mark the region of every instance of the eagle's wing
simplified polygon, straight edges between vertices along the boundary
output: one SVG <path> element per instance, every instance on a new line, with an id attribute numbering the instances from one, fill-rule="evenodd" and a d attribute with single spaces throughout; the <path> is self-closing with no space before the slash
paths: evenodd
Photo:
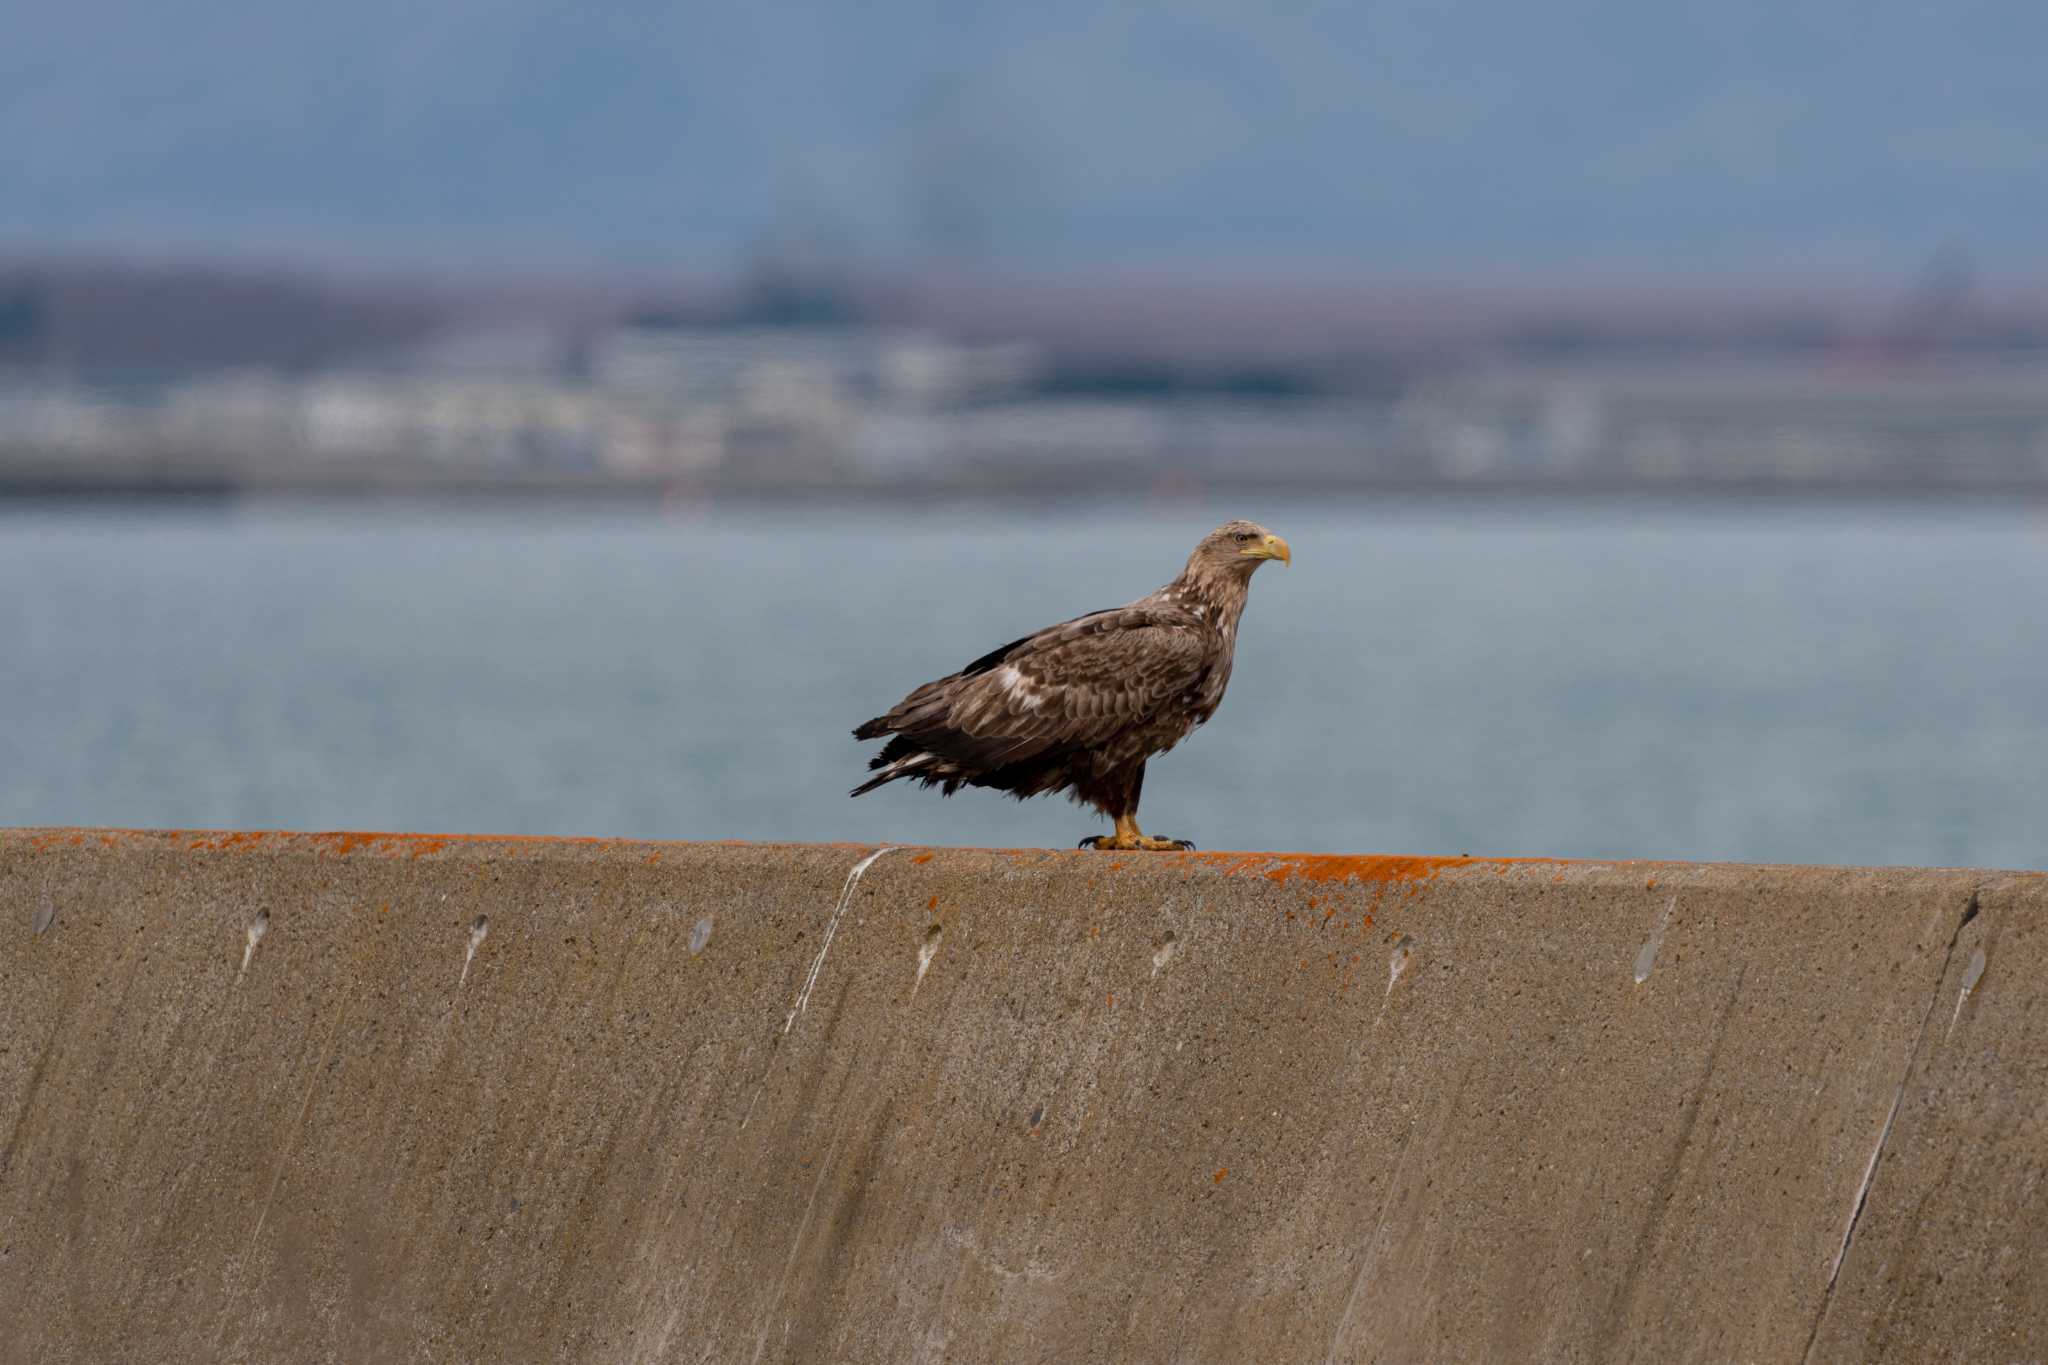
<path id="1" fill-rule="evenodd" d="M 1185 612 L 1147 604 L 1094 613 L 1039 632 L 978 660 L 966 671 L 921 687 L 882 720 L 914 750 L 982 773 L 1058 750 L 1085 750 L 1104 743 L 1131 726 L 1175 707 L 1212 663 L 1215 646 L 1210 634 Z M 905 754 L 903 768 L 915 766 Z"/>

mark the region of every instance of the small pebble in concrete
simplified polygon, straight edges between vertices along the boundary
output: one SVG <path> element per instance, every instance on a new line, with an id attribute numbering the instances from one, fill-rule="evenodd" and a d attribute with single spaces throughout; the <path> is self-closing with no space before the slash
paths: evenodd
<path id="1" fill-rule="evenodd" d="M 694 955 L 701 953 L 709 943 L 712 935 L 713 921 L 709 915 L 697 921 L 692 930 L 688 943 L 688 951 Z"/>

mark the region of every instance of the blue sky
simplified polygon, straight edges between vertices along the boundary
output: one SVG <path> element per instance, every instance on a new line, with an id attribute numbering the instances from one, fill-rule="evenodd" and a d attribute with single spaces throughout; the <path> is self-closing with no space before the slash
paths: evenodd
<path id="1" fill-rule="evenodd" d="M 1521 3 L 1299 4 L 1196 0 L 988 5 L 911 0 L 564 5 L 518 0 L 370 0 L 225 6 L 206 0 L 86 0 L 62 6 L 15 5 L 0 54 L 0 245 L 327 256 L 366 261 L 722 270 L 767 228 L 796 226 L 876 261 L 949 258 L 1002 268 L 1308 268 L 1370 273 L 1911 269 L 1944 244 L 1961 244 L 1989 271 L 2039 273 L 2048 221 L 2048 7 L 2026 4 Z"/>

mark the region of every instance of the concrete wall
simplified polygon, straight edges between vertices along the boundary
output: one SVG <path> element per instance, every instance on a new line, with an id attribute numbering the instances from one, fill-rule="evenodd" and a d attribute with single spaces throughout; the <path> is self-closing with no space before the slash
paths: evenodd
<path id="1" fill-rule="evenodd" d="M 1438 859 L 1169 855 L 26 830 L 0 835 L 0 1344 L 6 1360 L 813 1360 L 2022 1359 L 2048 1355 L 2048 879 L 1992 873 Z"/>

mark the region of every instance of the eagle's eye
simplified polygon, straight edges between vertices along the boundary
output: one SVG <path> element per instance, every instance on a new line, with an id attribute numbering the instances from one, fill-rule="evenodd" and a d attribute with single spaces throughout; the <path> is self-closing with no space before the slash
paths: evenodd
<path id="1" fill-rule="evenodd" d="M 1251 541 L 1255 538 L 1255 533 L 1248 531 L 1241 531 L 1234 533 L 1234 540 L 1239 543 L 1247 543 Z"/>

